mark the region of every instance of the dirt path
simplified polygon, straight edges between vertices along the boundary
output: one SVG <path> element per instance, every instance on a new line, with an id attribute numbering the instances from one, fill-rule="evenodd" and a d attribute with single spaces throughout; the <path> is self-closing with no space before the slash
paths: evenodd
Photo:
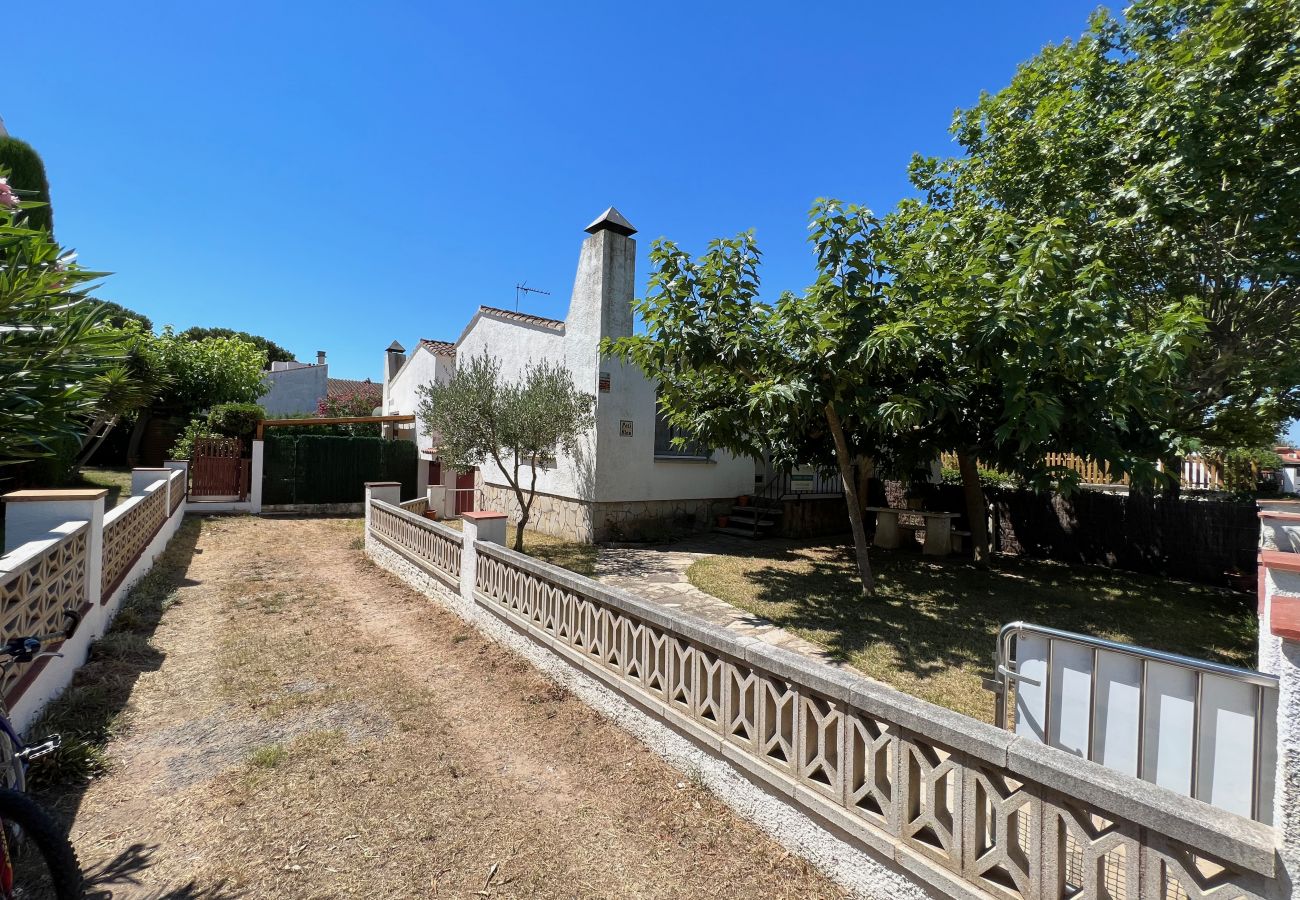
<path id="1" fill-rule="evenodd" d="M 246 518 L 204 521 L 193 555 L 177 564 L 177 598 L 150 641 L 163 663 L 135 681 L 123 735 L 109 746 L 115 768 L 81 796 L 71 835 L 87 868 L 97 872 L 105 897 L 380 898 L 435 897 L 840 897 L 838 889 L 568 693 L 362 558 L 359 523 L 339 520 L 263 520 Z"/>

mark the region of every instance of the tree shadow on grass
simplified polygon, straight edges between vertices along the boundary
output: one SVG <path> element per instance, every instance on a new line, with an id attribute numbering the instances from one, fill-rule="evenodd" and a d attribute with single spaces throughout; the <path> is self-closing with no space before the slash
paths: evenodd
<path id="1" fill-rule="evenodd" d="M 761 545 L 728 555 L 726 563 L 700 562 L 690 575 L 698 586 L 779 626 L 798 632 L 825 646 L 833 657 L 869 672 L 886 668 L 923 680 L 953 668 L 990 672 L 997 633 L 1004 624 L 1018 620 L 1243 666 L 1253 665 L 1256 617 L 1240 595 L 1214 588 L 1096 567 L 1004 558 L 985 571 L 958 557 L 935 559 L 911 550 L 872 550 L 872 561 L 878 583 L 874 597 L 863 598 L 850 547 L 841 545 L 787 542 Z"/>

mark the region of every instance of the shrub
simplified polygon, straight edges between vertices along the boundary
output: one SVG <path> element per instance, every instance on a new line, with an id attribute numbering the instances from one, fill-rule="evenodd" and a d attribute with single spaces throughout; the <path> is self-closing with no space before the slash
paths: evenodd
<path id="1" fill-rule="evenodd" d="M 215 434 L 238 437 L 248 437 L 254 433 L 259 422 L 266 417 L 265 409 L 256 403 L 223 403 L 213 407 L 208 414 L 207 426 Z"/>
<path id="2" fill-rule="evenodd" d="M 195 443 L 199 438 L 215 436 L 205 420 L 195 418 L 190 421 L 171 449 L 169 458 L 179 460 L 188 460 L 192 458 Z"/>
<path id="3" fill-rule="evenodd" d="M 0 167 L 8 170 L 9 183 L 24 201 L 38 201 L 46 205 L 25 210 L 28 227 L 48 232 L 53 231 L 48 180 L 42 160 L 33 148 L 25 142 L 12 137 L 0 137 Z"/>

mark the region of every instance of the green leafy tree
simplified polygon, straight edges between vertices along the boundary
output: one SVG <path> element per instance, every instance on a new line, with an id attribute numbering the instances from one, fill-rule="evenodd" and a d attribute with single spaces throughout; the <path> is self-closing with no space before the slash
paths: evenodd
<path id="1" fill-rule="evenodd" d="M 522 552 L 524 534 L 535 495 L 538 469 L 560 452 L 575 458 L 580 452 L 580 439 L 594 423 L 594 396 L 578 390 L 569 371 L 548 361 L 527 365 L 519 381 L 511 382 L 502 378 L 500 362 L 485 354 L 462 361 L 448 383 L 422 386 L 417 414 L 429 431 L 437 434 L 443 462 L 453 468 L 465 470 L 492 460 L 503 473 L 518 502 L 520 512 L 513 549 Z"/>
<path id="2" fill-rule="evenodd" d="M 1193 447 L 1254 447 L 1268 442 L 1281 422 L 1300 414 L 1300 267 L 1295 246 L 1300 227 L 1300 54 L 1295 0 L 1138 0 L 1118 19 L 1100 10 L 1081 39 L 1046 48 L 1020 68 L 1009 86 L 957 115 L 953 132 L 966 155 L 950 160 L 918 159 L 913 166 L 914 180 L 932 207 L 961 209 L 977 203 L 1042 228 L 1056 221 L 1105 271 L 1135 330 L 1157 329 L 1170 306 L 1193 302 L 1206 321 L 1204 340 L 1191 351 L 1180 392 L 1156 424 L 1166 431 L 1173 457 Z"/>
<path id="3" fill-rule="evenodd" d="M 1066 452 L 1088 457 L 1148 485 L 1157 477 L 1154 462 L 1169 447 L 1166 433 L 1152 423 L 1177 399 L 1189 352 L 1194 351 L 1205 326 L 1192 299 L 1172 302 L 1135 328 L 1131 311 L 1096 251 L 1061 220 L 1020 221 L 1007 212 L 958 195 L 942 208 L 910 201 L 886 219 L 877 243 L 880 262 L 889 273 L 885 314 L 866 342 L 866 358 L 888 372 L 891 395 L 877 407 L 876 418 L 885 431 L 882 455 L 904 471 L 930 462 L 942 451 L 956 451 L 977 565 L 988 563 L 990 553 L 986 503 L 979 463 L 1042 487 L 1054 482 L 1069 490 L 1078 476 L 1067 468 L 1048 466 L 1048 454 Z"/>
<path id="4" fill-rule="evenodd" d="M 127 327 L 128 323 L 133 322 L 138 323 L 143 331 L 153 333 L 153 321 L 147 316 L 130 309 L 118 303 L 100 298 L 94 300 L 106 310 L 106 323 L 112 327 L 121 329 Z"/>
<path id="5" fill-rule="evenodd" d="M 9 184 L 23 200 L 33 202 L 32 206 L 25 208 L 26 225 L 35 230 L 53 233 L 53 220 L 48 181 L 44 165 L 40 157 L 27 142 L 8 136 L 0 136 L 0 168 L 6 171 Z"/>
<path id="6" fill-rule="evenodd" d="M 265 352 L 268 362 L 290 362 L 295 360 L 294 355 L 284 347 L 267 338 L 246 332 L 224 327 L 191 327 L 181 333 L 181 337 L 192 340 L 204 340 L 210 338 L 237 338 L 253 345 Z"/>
<path id="7" fill-rule="evenodd" d="M 755 458 L 767 455 L 778 465 L 814 464 L 838 469 L 844 487 L 859 573 L 865 594 L 874 588 L 863 516 L 866 478 L 881 445 L 880 428 L 871 413 L 890 395 L 883 375 L 865 355 L 866 338 L 885 314 L 885 296 L 875 249 L 878 223 L 868 210 L 824 199 L 812 208 L 810 230 L 816 261 L 816 280 L 803 294 L 785 293 L 772 305 L 759 300 L 759 250 L 751 233 L 711 242 L 706 253 L 696 260 L 670 241 L 656 241 L 651 250 L 652 269 L 647 296 L 636 304 L 646 332 L 604 344 L 604 351 L 632 363 L 659 384 L 659 406 L 670 423 L 704 444 Z"/>
<path id="8" fill-rule="evenodd" d="M 122 363 L 124 351 L 119 335 L 102 325 L 104 311 L 85 294 L 98 274 L 79 268 L 46 230 L 29 227 L 25 212 L 34 207 L 0 191 L 0 465 L 55 455 L 64 445 L 77 445 L 88 418 L 94 416 L 108 389 L 110 374 Z"/>
<path id="9" fill-rule="evenodd" d="M 173 416 L 191 417 L 220 403 L 253 403 L 268 389 L 262 380 L 267 361 L 264 351 L 252 343 L 233 337 L 186 338 L 167 326 L 161 334 L 154 336 L 142 335 L 142 350 L 151 368 L 165 374 L 165 380 L 153 404 L 137 416 L 127 453 L 129 459 L 138 459 L 140 442 L 151 417 Z"/>

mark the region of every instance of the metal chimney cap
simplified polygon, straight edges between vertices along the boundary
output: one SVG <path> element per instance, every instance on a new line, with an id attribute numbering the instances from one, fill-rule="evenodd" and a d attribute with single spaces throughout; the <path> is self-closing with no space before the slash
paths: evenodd
<path id="1" fill-rule="evenodd" d="M 602 230 L 609 230 L 624 236 L 634 235 L 637 231 L 624 216 L 611 206 L 594 221 L 584 229 L 586 232 L 594 234 Z"/>
<path id="2" fill-rule="evenodd" d="M 403 346 L 398 341 L 394 340 L 387 349 L 386 352 L 393 353 L 404 353 L 405 351 Z"/>

